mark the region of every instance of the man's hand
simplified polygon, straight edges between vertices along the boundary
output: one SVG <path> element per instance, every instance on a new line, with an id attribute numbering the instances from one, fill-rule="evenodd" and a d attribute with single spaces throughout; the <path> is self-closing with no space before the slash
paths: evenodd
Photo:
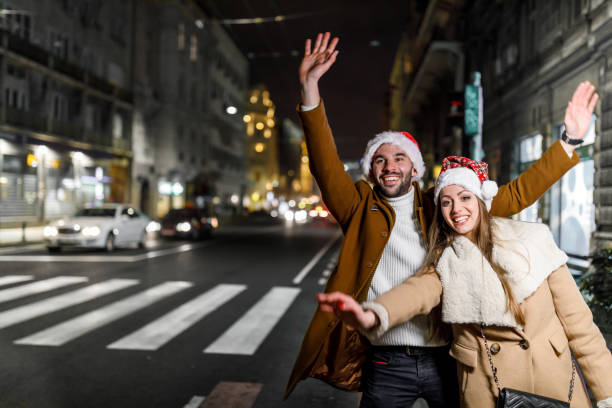
<path id="1" fill-rule="evenodd" d="M 579 84 L 567 106 L 564 121 L 566 134 L 571 139 L 582 139 L 585 137 L 590 125 L 593 112 L 599 97 L 595 92 L 595 88 L 590 82 L 586 81 Z M 571 155 L 575 149 L 577 145 L 571 145 L 562 141 L 563 148 Z"/>
<path id="2" fill-rule="evenodd" d="M 318 81 L 329 69 L 336 59 L 338 52 L 335 48 L 339 40 L 336 36 L 330 41 L 330 32 L 324 34 L 318 33 L 313 49 L 311 49 L 311 39 L 307 39 L 305 43 L 305 52 L 299 68 L 299 77 L 301 88 L 302 104 L 309 106 L 318 105 L 320 100 L 318 88 Z"/>
<path id="3" fill-rule="evenodd" d="M 367 330 L 377 325 L 377 319 L 375 314 L 370 310 L 364 310 L 352 297 L 340 292 L 335 292 L 327 294 L 320 293 L 316 296 L 320 309 L 325 312 L 333 313 L 345 323 L 358 329 Z"/>

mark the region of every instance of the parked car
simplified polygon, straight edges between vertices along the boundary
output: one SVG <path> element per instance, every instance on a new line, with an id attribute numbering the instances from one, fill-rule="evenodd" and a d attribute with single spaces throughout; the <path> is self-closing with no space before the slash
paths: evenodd
<path id="1" fill-rule="evenodd" d="M 173 237 L 195 239 L 209 238 L 213 232 L 218 226 L 218 220 L 216 216 L 212 215 L 210 211 L 206 209 L 190 208 L 182 208 L 180 209 L 172 209 L 162 218 L 160 234 L 163 237 Z"/>
<path id="2" fill-rule="evenodd" d="M 133 244 L 143 247 L 147 236 L 147 232 L 155 230 L 155 222 L 132 206 L 128 204 L 106 204 L 99 207 L 84 208 L 80 210 L 72 217 L 67 217 L 54 221 L 45 227 L 43 233 L 47 249 L 51 252 L 58 252 L 63 247 L 103 248 L 110 252 L 118 246 Z"/>

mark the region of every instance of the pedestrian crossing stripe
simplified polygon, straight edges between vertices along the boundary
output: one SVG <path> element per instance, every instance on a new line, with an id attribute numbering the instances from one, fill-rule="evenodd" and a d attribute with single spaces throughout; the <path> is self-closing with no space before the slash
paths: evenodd
<path id="1" fill-rule="evenodd" d="M 187 288 L 192 286 L 190 282 L 177 281 L 175 282 L 166 282 L 127 298 L 61 323 L 27 337 L 15 341 L 15 344 L 47 346 L 60 346 L 74 339 L 136 311 L 140 310 L 160 300 Z"/>
<path id="2" fill-rule="evenodd" d="M 26 305 L 0 312 L 0 329 L 2 329 L 34 318 L 70 307 L 114 292 L 137 284 L 138 280 L 124 279 L 112 279 L 107 281 L 91 285 L 87 287 L 70 292 Z"/>
<path id="3" fill-rule="evenodd" d="M 79 283 L 87 282 L 89 280 L 85 277 L 71 276 L 60 276 L 57 277 L 39 281 L 32 283 L 2 290 L 0 290 L 0 303 L 6 302 L 28 296 L 54 290 L 63 287 Z"/>
<path id="4" fill-rule="evenodd" d="M 247 285 L 229 284 L 220 284 L 199 295 L 137 330 L 108 345 L 107 349 L 136 350 L 157 350 L 247 289 Z M 189 281 L 172 281 L 163 283 L 97 309 L 60 323 L 13 342 L 18 345 L 45 346 L 61 346 L 75 339 L 193 286 Z M 294 287 L 273 287 L 221 336 L 205 349 L 205 353 L 253 355 L 289 308 L 301 290 Z M 0 330 L 58 311 L 90 301 L 139 284 L 139 280 L 127 279 L 111 279 L 0 312 Z M 18 287 L 31 289 L 11 292 L 0 291 L 8 297 L 21 298 L 29 294 L 46 292 L 73 284 L 88 282 L 86 277 L 58 277 L 25 284 L 33 278 L 29 275 L 11 275 L 0 278 L 0 282 L 24 283 Z M 19 297 L 10 293 L 20 293 Z"/>
<path id="5" fill-rule="evenodd" d="M 0 286 L 4 286 L 9 285 L 15 283 L 20 283 L 26 281 L 32 280 L 35 278 L 31 275 L 10 275 L 6 276 L 0 277 Z"/>
<path id="6" fill-rule="evenodd" d="M 201 319 L 227 302 L 246 289 L 246 285 L 235 285 L 221 284 L 177 308 L 133 333 L 107 346 L 110 349 L 141 350 L 156 350 L 186 330 Z"/>
<path id="7" fill-rule="evenodd" d="M 253 355 L 259 346 L 264 340 L 292 303 L 301 290 L 294 287 L 274 287 L 244 315 L 222 335 L 203 352 L 207 353 Z"/>

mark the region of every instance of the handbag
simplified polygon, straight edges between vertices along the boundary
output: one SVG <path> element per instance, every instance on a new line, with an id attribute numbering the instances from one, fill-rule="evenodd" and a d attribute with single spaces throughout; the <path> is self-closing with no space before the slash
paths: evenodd
<path id="1" fill-rule="evenodd" d="M 492 371 L 494 380 L 499 393 L 496 403 L 496 408 L 541 408 L 545 407 L 550 408 L 569 408 L 573 393 L 576 368 L 572 357 L 572 374 L 569 389 L 568 398 L 567 402 L 527 392 L 504 387 L 505 388 L 501 388 L 497 374 L 497 369 L 493 364 L 492 358 L 484 332 L 483 326 L 481 323 L 480 328 L 488 358 Z"/>

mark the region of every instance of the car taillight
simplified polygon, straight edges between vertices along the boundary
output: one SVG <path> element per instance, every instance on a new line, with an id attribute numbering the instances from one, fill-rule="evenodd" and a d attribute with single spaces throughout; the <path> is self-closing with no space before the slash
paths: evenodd
<path id="1" fill-rule="evenodd" d="M 217 228 L 218 226 L 218 219 L 216 217 L 212 217 L 208 219 L 209 222 L 213 228 Z"/>

